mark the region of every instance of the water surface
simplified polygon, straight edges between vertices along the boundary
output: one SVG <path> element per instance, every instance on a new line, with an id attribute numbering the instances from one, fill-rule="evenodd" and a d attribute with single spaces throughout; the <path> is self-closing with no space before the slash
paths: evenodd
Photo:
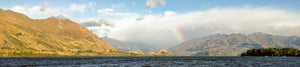
<path id="1" fill-rule="evenodd" d="M 121 66 L 122 67 L 140 67 L 144 66 L 145 67 L 149 66 L 160 67 L 172 67 L 176 66 L 183 67 L 189 67 L 210 66 L 254 66 L 252 67 L 262 66 L 266 67 L 267 66 L 271 67 L 276 66 L 300 66 L 300 57 L 222 57 L 202 56 L 167 56 L 162 57 L 1 57 L 0 60 L 0 66 L 47 66 L 51 67 L 56 66 L 54 67 L 75 66 L 85 67 L 96 66 L 102 66 L 117 67 Z"/>

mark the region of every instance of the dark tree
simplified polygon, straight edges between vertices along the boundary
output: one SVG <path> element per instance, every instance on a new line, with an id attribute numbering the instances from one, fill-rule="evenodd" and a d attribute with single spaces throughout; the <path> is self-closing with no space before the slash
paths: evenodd
<path id="1" fill-rule="evenodd" d="M 244 53 L 241 54 L 241 56 L 300 56 L 300 50 L 293 48 L 284 48 L 280 49 L 276 48 L 263 48 L 259 49 L 254 49 L 248 50 Z"/>

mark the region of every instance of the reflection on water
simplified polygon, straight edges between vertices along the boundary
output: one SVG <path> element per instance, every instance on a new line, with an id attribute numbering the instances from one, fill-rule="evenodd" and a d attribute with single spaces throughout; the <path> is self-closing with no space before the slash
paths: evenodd
<path id="1" fill-rule="evenodd" d="M 300 58 L 298 57 L 218 57 L 198 56 L 178 56 L 176 57 L 1 57 L 0 60 L 0 66 L 47 66 L 51 67 L 56 66 L 56 67 L 71 66 L 79 66 L 83 67 L 98 66 L 107 66 L 112 67 L 116 66 L 129 67 L 153 66 L 174 67 L 174 66 L 191 67 L 196 66 L 194 67 L 203 66 L 255 66 L 253 67 L 262 66 L 300 66 Z"/>

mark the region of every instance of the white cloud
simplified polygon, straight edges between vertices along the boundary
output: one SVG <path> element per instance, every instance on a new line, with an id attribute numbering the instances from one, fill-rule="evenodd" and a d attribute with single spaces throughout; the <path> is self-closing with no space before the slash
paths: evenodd
<path id="1" fill-rule="evenodd" d="M 122 17 L 135 16 L 139 16 L 137 14 L 133 13 L 122 13 L 114 12 L 114 9 L 110 8 L 108 8 L 99 10 L 98 9 L 98 13 L 102 16 L 109 16 L 118 17 Z"/>
<path id="2" fill-rule="evenodd" d="M 56 17 L 54 18 L 63 19 L 70 19 L 70 17 L 66 14 L 56 14 L 52 16 Z"/>
<path id="3" fill-rule="evenodd" d="M 77 4 L 69 4 L 69 7 L 64 7 L 66 8 L 60 7 L 56 7 L 50 3 L 46 2 L 47 3 L 43 3 L 40 5 L 29 7 L 24 6 L 20 5 L 17 5 L 13 7 L 7 9 L 10 9 L 17 12 L 22 13 L 32 18 L 37 19 L 42 19 L 47 18 L 53 16 L 57 14 L 65 14 L 65 15 L 75 12 L 85 12 L 86 9 L 90 8 L 92 9 L 95 4 L 96 3 L 90 2 L 91 3 Z"/>
<path id="4" fill-rule="evenodd" d="M 126 18 L 119 20 L 115 20 L 116 24 L 115 28 L 112 29 L 108 36 L 115 39 L 147 45 L 152 45 L 158 48 L 168 48 L 177 44 L 178 44 L 178 40 L 172 31 L 174 27 L 181 31 L 185 40 L 189 40 L 200 37 L 219 33 L 223 33 L 227 34 L 234 33 L 243 33 L 247 34 L 255 32 L 262 32 L 279 35 L 295 35 L 300 36 L 300 31 L 298 31 L 300 28 L 300 13 L 295 13 L 280 9 L 268 8 L 264 7 L 260 8 L 255 8 L 245 7 L 243 8 L 215 8 L 203 11 L 199 11 L 182 14 L 177 14 L 174 12 L 166 11 L 164 16 L 160 15 L 148 15 L 144 17 L 142 21 L 136 21 L 136 18 Z"/>
<path id="5" fill-rule="evenodd" d="M 107 9 L 98 10 L 99 13 L 111 12 L 115 11 L 114 10 L 110 8 L 105 8 Z"/>
<path id="6" fill-rule="evenodd" d="M 106 37 L 108 32 L 110 32 L 111 28 L 115 26 L 115 22 L 114 22 L 107 18 L 90 18 L 88 19 L 83 21 L 79 21 L 79 25 L 80 24 L 90 30 L 97 35 L 99 36 L 97 37 Z"/>
<path id="7" fill-rule="evenodd" d="M 114 8 L 119 8 L 125 6 L 125 4 L 123 3 L 119 4 L 111 4 L 111 7 Z"/>
<path id="8" fill-rule="evenodd" d="M 86 4 L 81 5 L 72 3 L 73 4 L 70 4 L 68 9 L 67 10 L 67 11 L 72 12 L 76 11 L 81 12 L 85 12 L 86 7 L 87 9 Z"/>
<path id="9" fill-rule="evenodd" d="M 134 2 L 131 4 L 134 6 L 137 4 Z"/>
<path id="10" fill-rule="evenodd" d="M 46 11 L 46 8 L 45 10 L 41 10 L 42 8 L 42 6 L 37 6 L 29 7 L 19 6 L 15 6 L 11 8 L 8 9 L 10 9 L 17 12 L 22 13 L 32 18 L 37 19 L 47 18 L 54 15 L 55 14 L 60 13 L 60 9 L 51 7 L 48 7 Z"/>
<path id="11" fill-rule="evenodd" d="M 114 22 L 107 18 L 99 18 L 101 19 L 97 18 L 90 18 L 84 21 L 81 21 L 80 24 L 82 24 L 82 25 L 87 27 L 90 26 L 99 26 L 104 25 L 112 27 L 114 27 L 115 22 Z"/>
<path id="12" fill-rule="evenodd" d="M 164 14 L 164 16 L 171 16 L 176 14 L 176 12 L 170 11 L 166 11 Z"/>
<path id="13" fill-rule="evenodd" d="M 89 2 L 88 4 L 89 8 L 94 9 L 96 9 L 93 7 L 97 4 L 94 2 Z"/>
<path id="14" fill-rule="evenodd" d="M 146 2 L 146 6 L 150 8 L 153 8 L 159 6 L 165 5 L 165 0 L 147 0 Z"/>
<path id="15" fill-rule="evenodd" d="M 50 3 L 46 2 L 47 3 L 43 3 L 41 6 L 40 11 L 45 11 L 46 9 L 46 8 L 54 6 Z"/>

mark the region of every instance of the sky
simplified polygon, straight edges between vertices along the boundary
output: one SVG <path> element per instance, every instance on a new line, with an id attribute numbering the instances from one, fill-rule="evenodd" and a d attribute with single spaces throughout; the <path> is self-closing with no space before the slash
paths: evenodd
<path id="1" fill-rule="evenodd" d="M 93 32 L 100 37 L 105 37 L 112 38 L 123 41 L 142 46 L 152 46 L 154 50 L 157 49 L 167 49 L 180 43 L 197 38 L 220 33 L 223 34 L 240 33 L 249 34 L 255 32 L 262 32 L 276 35 L 293 36 L 300 36 L 300 9 L 299 0 L 187 0 L 117 0 L 0 0 L 0 9 L 9 9 L 26 15 L 34 19 L 45 19 L 49 17 L 54 17 L 62 19 L 69 19 L 85 27 Z"/>

